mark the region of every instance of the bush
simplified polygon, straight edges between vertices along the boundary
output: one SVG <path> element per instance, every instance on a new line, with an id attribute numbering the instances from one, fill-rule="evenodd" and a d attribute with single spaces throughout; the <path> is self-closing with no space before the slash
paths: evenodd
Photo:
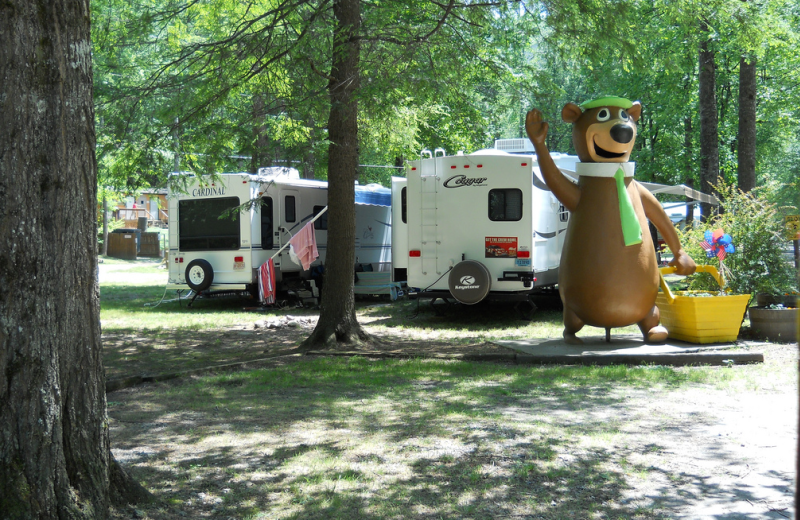
<path id="1" fill-rule="evenodd" d="M 683 246 L 687 253 L 699 264 L 704 263 L 720 267 L 717 257 L 708 258 L 700 245 L 704 238 L 705 231 L 721 228 L 732 237 L 736 251 L 725 258 L 724 264 L 729 270 L 726 277 L 727 287 L 732 292 L 738 294 L 750 294 L 761 293 L 780 294 L 796 291 L 798 286 L 795 268 L 784 253 L 788 245 L 783 235 L 784 224 L 783 215 L 778 207 L 769 200 L 776 200 L 775 194 L 782 186 L 773 184 L 758 188 L 746 194 L 734 186 L 722 182 L 716 186 L 722 202 L 722 213 L 711 218 L 705 223 L 696 222 L 693 228 L 680 233 Z M 718 285 L 710 275 L 704 273 L 694 275 L 688 279 L 690 290 L 718 290 Z"/>

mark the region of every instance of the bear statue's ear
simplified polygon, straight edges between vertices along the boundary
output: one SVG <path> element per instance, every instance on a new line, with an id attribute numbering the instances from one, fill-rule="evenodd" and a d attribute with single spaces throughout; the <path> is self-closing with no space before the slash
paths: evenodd
<path id="1" fill-rule="evenodd" d="M 634 101 L 632 107 L 627 110 L 628 115 L 637 123 L 641 115 L 642 104 L 638 101 Z"/>
<path id="2" fill-rule="evenodd" d="M 582 110 L 579 106 L 571 102 L 566 104 L 563 108 L 561 113 L 563 121 L 569 123 L 573 123 L 579 119 L 582 114 Z"/>

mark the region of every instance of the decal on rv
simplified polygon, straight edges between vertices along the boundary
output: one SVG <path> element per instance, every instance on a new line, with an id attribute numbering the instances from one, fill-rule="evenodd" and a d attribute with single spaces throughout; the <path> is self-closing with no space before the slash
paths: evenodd
<path id="1" fill-rule="evenodd" d="M 517 237 L 485 237 L 485 258 L 517 258 L 518 239 Z"/>
<path id="2" fill-rule="evenodd" d="M 225 195 L 225 190 L 223 187 L 217 188 L 207 188 L 197 188 L 192 190 L 192 197 L 197 197 L 220 196 Z"/>
<path id="3" fill-rule="evenodd" d="M 444 181 L 443 186 L 447 188 L 456 188 L 474 186 L 486 186 L 485 182 L 488 178 L 472 177 L 468 177 L 462 174 L 458 174 L 451 177 Z"/>

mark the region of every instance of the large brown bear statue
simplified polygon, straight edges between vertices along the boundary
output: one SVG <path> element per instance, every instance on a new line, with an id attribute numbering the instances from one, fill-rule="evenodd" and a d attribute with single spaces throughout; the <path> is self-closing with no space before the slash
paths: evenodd
<path id="1" fill-rule="evenodd" d="M 564 338 L 567 343 L 583 343 L 575 334 L 585 325 L 610 328 L 637 324 L 647 342 L 658 343 L 666 340 L 668 332 L 660 323 L 659 310 L 655 303 L 659 285 L 659 275 L 654 246 L 649 230 L 648 219 L 658 230 L 675 257 L 670 263 L 682 276 L 695 272 L 695 263 L 683 250 L 673 224 L 655 197 L 633 179 L 635 163 L 628 162 L 636 137 L 636 124 L 641 114 L 642 104 L 615 97 L 605 97 L 578 105 L 570 102 L 562 108 L 562 120 L 573 125 L 573 143 L 580 161 L 575 167 L 579 178 L 577 185 L 561 173 L 552 159 L 545 142 L 549 126 L 538 109 L 532 109 L 526 116 L 526 131 L 534 147 L 544 180 L 555 196 L 571 213 L 560 264 L 559 291 L 563 304 Z"/>

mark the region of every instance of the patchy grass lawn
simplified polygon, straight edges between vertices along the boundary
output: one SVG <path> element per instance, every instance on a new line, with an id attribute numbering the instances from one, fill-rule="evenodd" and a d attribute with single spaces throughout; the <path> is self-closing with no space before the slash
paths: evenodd
<path id="1" fill-rule="evenodd" d="M 793 420 L 774 413 L 790 406 L 796 394 L 779 390 L 772 384 L 756 389 L 743 373 L 755 367 L 688 369 L 660 367 L 535 367 L 453 361 L 338 359 L 326 358 L 279 363 L 269 368 L 132 388 L 108 395 L 114 456 L 154 493 L 157 501 L 138 510 L 149 518 L 261 518 L 265 519 L 396 518 L 674 518 L 676 512 L 701 512 L 706 500 L 726 504 L 727 511 L 769 511 L 747 504 L 764 498 L 775 509 L 789 505 L 792 495 Z M 766 496 L 760 491 L 767 477 L 779 485 Z M 741 401 L 764 400 L 742 414 Z M 790 429 L 782 436 L 771 433 L 767 426 Z M 738 518 L 766 518 L 770 516 L 734 516 Z"/>
<path id="2" fill-rule="evenodd" d="M 109 393 L 108 402 L 113 453 L 126 469 L 154 494 L 154 502 L 114 511 L 115 518 L 326 519 L 533 518 L 791 518 L 797 414 L 797 346 L 764 344 L 765 364 L 726 368 L 616 367 L 547 367 L 425 359 L 383 360 L 286 356 L 263 361 L 259 369 L 186 378 Z M 247 305 L 234 299 L 197 301 L 191 310 L 177 300 L 156 306 L 164 288 L 147 281 L 147 271 L 100 286 L 106 369 L 109 377 L 158 373 L 256 359 L 289 351 L 310 332 L 309 328 L 254 329 L 254 324 L 269 317 L 292 315 L 313 318 L 314 311 L 294 309 L 265 313 L 242 310 Z M 423 304 L 369 301 L 360 303 L 359 319 L 388 351 L 448 352 L 481 351 L 496 348 L 488 340 L 559 336 L 561 331 L 559 310 L 544 305 L 531 322 L 521 321 L 512 307 L 471 307 L 439 316 Z"/>

